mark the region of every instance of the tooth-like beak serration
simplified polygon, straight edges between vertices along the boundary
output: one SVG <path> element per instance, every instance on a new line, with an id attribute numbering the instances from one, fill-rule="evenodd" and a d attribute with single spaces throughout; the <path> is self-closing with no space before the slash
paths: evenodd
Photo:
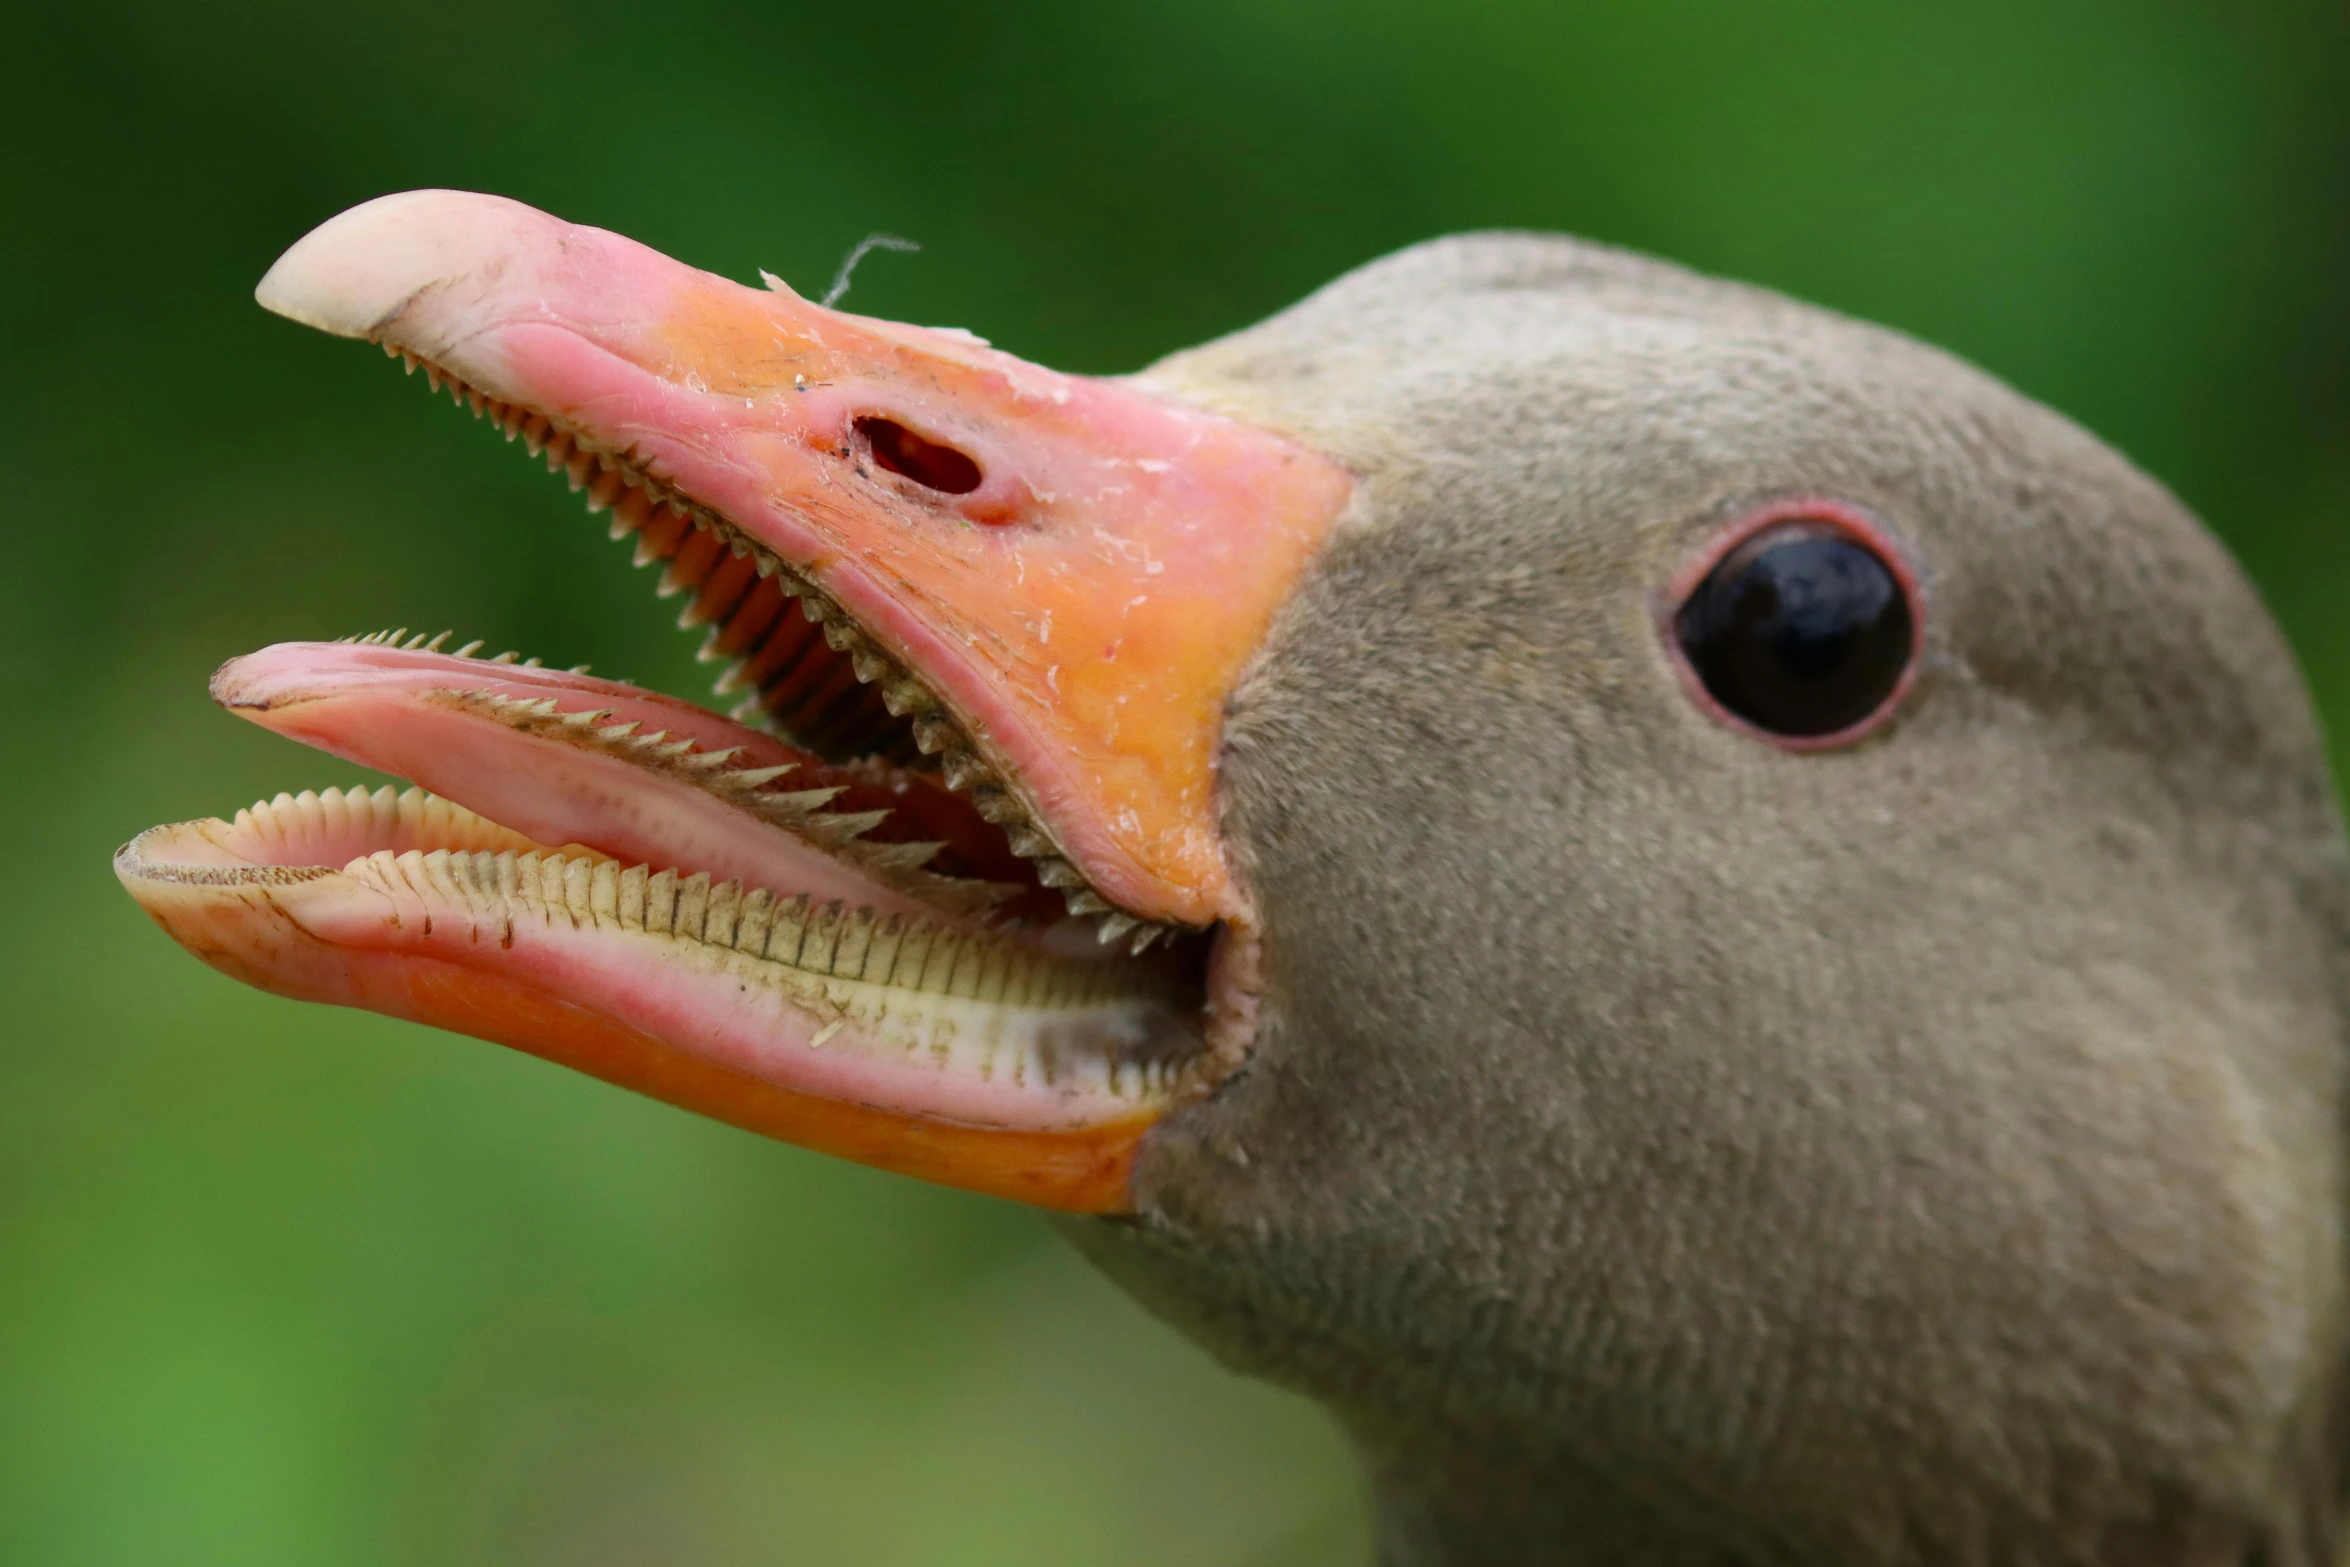
<path id="1" fill-rule="evenodd" d="M 980 755 L 966 729 L 946 712 L 933 690 L 879 647 L 822 589 L 738 527 L 680 493 L 632 452 L 606 452 L 545 415 L 483 395 L 437 365 L 385 343 L 413 372 L 421 362 L 429 383 L 546 459 L 549 471 L 565 471 L 572 490 L 584 491 L 591 515 L 610 510 L 614 539 L 635 538 L 635 565 L 661 564 L 656 593 L 663 598 L 696 593 L 679 617 L 681 626 L 714 625 L 697 656 L 711 662 L 732 658 L 715 683 L 715 693 L 754 692 L 731 713 L 738 721 L 775 729 L 789 740 L 804 741 L 766 705 L 755 644 L 773 635 L 777 621 L 755 590 L 765 584 L 784 603 L 795 599 L 828 648 L 847 657 L 858 685 L 875 688 L 889 717 L 906 720 L 917 753 L 936 758 L 948 788 L 971 795 L 981 817 L 1005 829 L 1013 854 L 1036 862 L 1042 884 L 1063 892 L 1071 915 L 1104 917 L 1100 937 L 1107 944 L 1139 931 L 1130 944 L 1137 954 L 1173 930 L 1123 913 L 1101 896 L 1060 850 L 1045 822 Z M 875 870 L 902 877 L 925 861 L 910 845 L 871 846 L 850 850 Z M 934 876 L 946 908 L 972 908 L 972 883 Z M 981 902 L 1000 900 L 1003 890 L 987 888 Z M 724 581 L 739 564 L 740 582 Z"/>

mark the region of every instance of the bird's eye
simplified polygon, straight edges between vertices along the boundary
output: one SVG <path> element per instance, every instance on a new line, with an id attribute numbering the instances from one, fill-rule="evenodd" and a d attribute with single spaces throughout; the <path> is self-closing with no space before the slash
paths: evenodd
<path id="1" fill-rule="evenodd" d="M 1674 613 L 1671 631 L 1699 685 L 1722 710 L 1767 735 L 1798 743 L 1831 743 L 1852 736 L 1887 709 L 1904 684 L 1917 649 L 1916 618 L 1907 576 L 1853 529 L 1825 518 L 1794 515 L 1759 528 L 1720 556 Z"/>

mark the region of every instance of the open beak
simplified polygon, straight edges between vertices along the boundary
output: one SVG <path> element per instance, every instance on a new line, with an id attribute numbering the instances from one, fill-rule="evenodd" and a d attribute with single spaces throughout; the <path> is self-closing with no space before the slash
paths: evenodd
<path id="1" fill-rule="evenodd" d="M 745 700 L 731 718 L 633 687 L 404 638 L 277 646 L 224 667 L 213 695 L 232 710 L 321 749 L 416 780 L 420 790 L 283 795 L 234 818 L 153 829 L 116 857 L 124 884 L 170 934 L 218 968 L 270 991 L 406 1016 L 529 1050 L 733 1123 L 907 1173 L 1068 1210 L 1120 1210 L 1137 1142 L 1168 1109 L 1212 1088 L 1244 1048 L 1254 927 L 1215 823 L 1215 758 L 1230 691 L 1352 490 L 1344 470 L 1280 437 L 1117 382 L 1052 373 L 953 332 L 859 318 L 692 270 L 622 238 L 486 195 L 415 191 L 353 208 L 302 239 L 260 284 L 265 307 L 333 333 L 376 341 L 548 456 L 662 575 Z"/>

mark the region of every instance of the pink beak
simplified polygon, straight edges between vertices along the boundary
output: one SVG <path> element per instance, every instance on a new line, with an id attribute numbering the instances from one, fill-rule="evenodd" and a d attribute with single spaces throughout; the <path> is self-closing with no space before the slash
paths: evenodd
<path id="1" fill-rule="evenodd" d="M 1148 961 L 1072 948 L 1050 889 L 1115 931 L 1221 926 L 1251 942 L 1251 909 L 1216 828 L 1215 765 L 1225 700 L 1352 492 L 1343 469 L 1282 437 L 1118 383 L 1045 371 L 961 334 L 854 317 L 693 270 L 627 240 L 493 197 L 422 191 L 374 201 L 322 225 L 279 260 L 258 291 L 272 311 L 407 356 L 552 454 L 678 577 L 782 739 L 635 688 L 411 648 L 293 645 L 234 662 L 215 685 L 232 709 L 333 753 L 402 772 L 470 810 L 418 795 L 282 797 L 235 820 L 156 829 L 117 860 L 126 884 L 177 939 L 236 976 L 284 994 L 369 1007 L 500 1040 L 747 1126 L 908 1172 L 1062 1208 L 1117 1209 L 1134 1149 L 1152 1122 L 1226 1070 L 1247 967 L 1225 949 L 1203 991 L 1196 952 Z"/>

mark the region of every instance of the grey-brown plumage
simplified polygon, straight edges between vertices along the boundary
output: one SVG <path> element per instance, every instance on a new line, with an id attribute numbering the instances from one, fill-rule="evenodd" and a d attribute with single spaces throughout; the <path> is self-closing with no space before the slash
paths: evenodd
<path id="1" fill-rule="evenodd" d="M 1267 931 L 1266 1029 L 1243 1075 L 1154 1134 L 1139 1171 L 1140 1216 L 1075 1228 L 1105 1267 L 1228 1359 L 1330 1401 L 1375 1466 L 1385 1558 L 1394 1563 L 1934 1562 L 2311 1563 L 2334 1560 L 2342 1484 L 2344 855 L 2316 729 L 2285 646 L 2226 555 L 2166 491 L 2070 423 L 1930 348 L 1771 295 L 1567 239 L 1491 235 L 1429 244 L 1359 271 L 1264 325 L 1157 366 L 1148 381 L 1333 451 L 1363 476 L 1358 503 L 1231 705 L 1222 816 Z M 1833 496 L 1877 517 L 1922 576 L 1926 652 L 1893 724 L 1849 750 L 1791 755 L 1706 717 L 1678 684 L 1657 625 L 1664 585 L 1714 529 L 1759 500 Z"/>

